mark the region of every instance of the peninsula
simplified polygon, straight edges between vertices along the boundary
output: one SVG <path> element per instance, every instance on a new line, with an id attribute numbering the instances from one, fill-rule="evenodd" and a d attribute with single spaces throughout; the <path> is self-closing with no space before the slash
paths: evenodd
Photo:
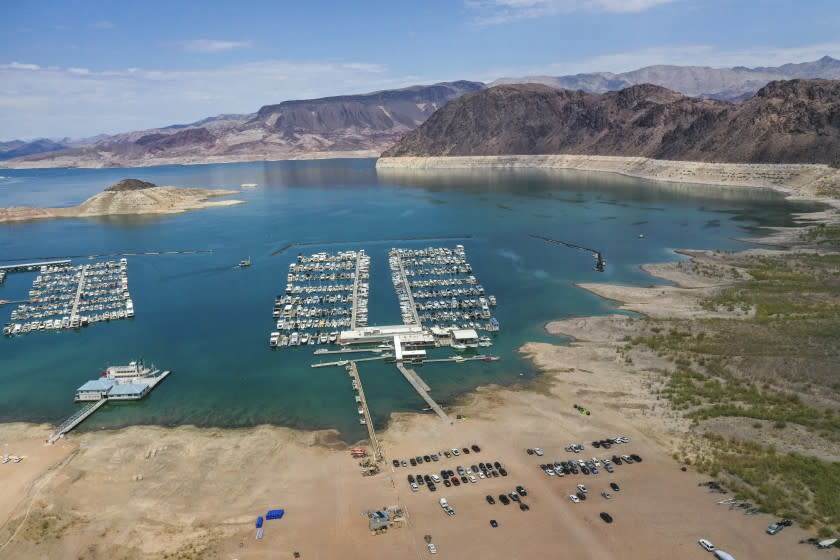
<path id="1" fill-rule="evenodd" d="M 52 218 L 69 218 L 126 215 L 172 214 L 205 208 L 241 204 L 242 200 L 208 200 L 212 198 L 237 194 L 236 190 L 185 188 L 169 186 L 161 186 L 135 179 L 124 179 L 109 187 L 103 192 L 89 198 L 77 206 L 65 208 L 50 208 L 18 207 L 0 208 L 0 223 Z"/>

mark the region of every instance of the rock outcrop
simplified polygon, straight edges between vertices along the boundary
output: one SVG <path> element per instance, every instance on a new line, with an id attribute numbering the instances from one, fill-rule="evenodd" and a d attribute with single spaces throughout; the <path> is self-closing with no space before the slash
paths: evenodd
<path id="1" fill-rule="evenodd" d="M 750 99 L 739 105 L 712 100 L 691 98 L 661 87 L 648 84 L 637 85 L 615 92 L 597 94 L 557 89 L 537 84 L 503 85 L 466 95 L 449 103 L 385 153 L 383 157 L 418 156 L 474 156 L 560 154 L 627 156 L 669 160 L 742 163 L 810 163 L 840 165 L 840 80 L 792 80 L 770 83 Z"/>

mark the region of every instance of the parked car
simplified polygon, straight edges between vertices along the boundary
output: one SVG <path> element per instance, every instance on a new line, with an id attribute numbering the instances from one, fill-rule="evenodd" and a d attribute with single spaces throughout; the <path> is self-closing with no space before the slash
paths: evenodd
<path id="1" fill-rule="evenodd" d="M 630 455 L 634 462 L 642 462 L 642 458 L 637 454 L 632 454 Z"/>
<path id="2" fill-rule="evenodd" d="M 432 461 L 437 462 L 439 461 L 439 457 L 437 454 L 433 454 L 429 457 L 431 457 Z"/>
<path id="3" fill-rule="evenodd" d="M 572 502 L 576 504 L 580 503 L 580 499 L 575 495 L 573 494 L 569 496 L 569 497 Z"/>
<path id="4" fill-rule="evenodd" d="M 479 471 L 477 465 L 471 465 L 470 469 L 471 469 L 473 473 L 478 473 Z"/>
<path id="5" fill-rule="evenodd" d="M 522 511 L 527 511 L 530 509 L 528 505 L 525 503 L 520 502 L 519 505 L 519 509 Z"/>
<path id="6" fill-rule="evenodd" d="M 525 450 L 528 455 L 532 455 L 534 454 L 534 450 L 530 448 L 529 448 Z"/>
<path id="7" fill-rule="evenodd" d="M 473 444 L 471 447 L 472 451 L 476 453 L 478 453 L 482 450 L 480 448 L 477 444 Z"/>
<path id="8" fill-rule="evenodd" d="M 415 482 L 411 482 L 413 483 L 410 483 L 411 490 L 414 492 L 418 492 L 419 491 L 419 487 Z"/>
<path id="9" fill-rule="evenodd" d="M 402 460 L 401 462 L 401 466 L 403 467 L 407 467 L 408 466 L 408 462 L 406 460 Z"/>
<path id="10" fill-rule="evenodd" d="M 600 512 L 600 517 L 608 524 L 613 522 L 613 519 L 611 515 L 605 512 Z"/>
<path id="11" fill-rule="evenodd" d="M 582 492 L 587 494 L 588 490 L 585 485 L 581 484 L 577 484 L 577 488 Z"/>
<path id="12" fill-rule="evenodd" d="M 423 457 L 421 456 L 417 456 L 416 455 L 415 460 L 417 463 L 419 465 L 423 463 Z"/>
<path id="13" fill-rule="evenodd" d="M 440 483 L 441 481 L 440 477 L 438 475 L 434 474 L 432 476 L 431 474 L 431 479 L 436 483 Z"/>
<path id="14" fill-rule="evenodd" d="M 444 479 L 443 482 L 443 483 L 445 486 L 446 487 L 450 487 L 452 486 L 452 482 L 448 479 Z"/>
<path id="15" fill-rule="evenodd" d="M 610 486 L 613 491 L 620 491 L 620 489 L 618 485 L 614 482 L 612 482 L 611 481 Z"/>
<path id="16" fill-rule="evenodd" d="M 517 502 L 521 501 L 520 500 L 520 497 L 514 492 L 510 492 L 508 495 L 511 500 Z"/>
<path id="17" fill-rule="evenodd" d="M 698 544 L 707 551 L 714 551 L 715 547 L 713 543 L 712 544 L 709 540 L 702 538 L 698 540 Z"/>
<path id="18" fill-rule="evenodd" d="M 468 484 L 469 482 L 468 478 L 465 476 L 461 476 L 461 482 L 464 484 Z"/>
<path id="19" fill-rule="evenodd" d="M 498 527 L 498 523 L 495 519 L 491 519 L 490 522 L 491 527 L 496 528 Z"/>
<path id="20" fill-rule="evenodd" d="M 409 474 L 407 477 L 408 482 L 411 483 L 415 482 L 415 478 L 414 475 Z"/>
<path id="21" fill-rule="evenodd" d="M 524 497 L 525 496 L 527 496 L 527 492 L 525 488 L 523 486 L 519 485 L 520 486 L 516 486 L 516 492 L 520 495 Z"/>
<path id="22" fill-rule="evenodd" d="M 508 505 L 510 504 L 510 500 L 506 495 L 502 494 L 501 494 L 498 496 L 500 501 L 503 505 Z"/>
<path id="23" fill-rule="evenodd" d="M 410 457 L 410 462 L 411 466 L 417 466 L 417 464 L 416 459 L 412 457 L 411 459 Z"/>
<path id="24" fill-rule="evenodd" d="M 451 480 L 452 485 L 457 487 L 458 486 L 461 484 L 460 480 L 456 477 L 452 477 Z"/>
<path id="25" fill-rule="evenodd" d="M 508 476 L 508 472 L 504 468 L 500 468 L 499 471 L 499 475 L 500 473 L 502 477 L 506 477 Z"/>
<path id="26" fill-rule="evenodd" d="M 399 460 L 395 459 L 392 462 L 392 463 L 395 468 L 399 468 L 400 467 L 400 463 Z"/>
<path id="27" fill-rule="evenodd" d="M 432 482 L 431 482 L 427 484 L 427 489 L 428 487 L 429 491 L 434 492 L 436 491 L 436 485 Z"/>
<path id="28" fill-rule="evenodd" d="M 427 463 L 431 462 L 431 459 L 429 455 L 424 455 L 423 458 L 423 460 Z"/>
<path id="29" fill-rule="evenodd" d="M 586 499 L 586 494 L 582 492 L 577 492 L 576 495 L 581 501 L 585 501 L 587 498 Z"/>
<path id="30" fill-rule="evenodd" d="M 466 469 L 460 465 L 456 467 L 456 469 L 457 473 L 462 476 L 466 474 Z"/>
<path id="31" fill-rule="evenodd" d="M 452 448 L 451 451 L 453 456 L 458 456 L 460 455 L 460 451 L 456 448 Z"/>
<path id="32" fill-rule="evenodd" d="M 603 492 L 601 492 L 602 497 L 603 497 L 606 499 L 611 499 L 611 494 L 605 491 Z"/>
<path id="33" fill-rule="evenodd" d="M 487 495 L 486 497 L 486 501 L 491 505 L 493 505 L 496 503 L 494 498 L 490 495 Z"/>
<path id="34" fill-rule="evenodd" d="M 444 451 L 443 453 L 446 458 L 450 458 L 452 454 L 451 455 L 450 451 Z"/>
<path id="35" fill-rule="evenodd" d="M 543 450 L 540 448 L 538 447 L 533 449 L 534 453 L 538 456 L 543 456 L 544 454 Z"/>
<path id="36" fill-rule="evenodd" d="M 766 529 L 767 534 L 774 535 L 781 531 L 784 527 L 784 526 L 777 522 L 776 522 L 772 524 Z"/>
<path id="37" fill-rule="evenodd" d="M 500 462 L 497 461 L 493 463 L 493 466 L 497 469 L 501 469 L 501 465 Z"/>
<path id="38" fill-rule="evenodd" d="M 477 478 L 472 474 L 471 473 L 468 477 L 469 481 L 472 483 L 477 483 Z"/>
<path id="39" fill-rule="evenodd" d="M 431 554 L 437 554 L 437 549 L 434 543 L 428 543 L 428 549 Z"/>
<path id="40" fill-rule="evenodd" d="M 461 449 L 464 454 L 469 454 L 470 452 L 470 451 L 467 447 L 465 447 Z"/>
<path id="41" fill-rule="evenodd" d="M 607 472 L 610 473 L 614 473 L 614 469 L 613 469 L 612 465 L 608 464 L 607 463 L 604 467 Z"/>

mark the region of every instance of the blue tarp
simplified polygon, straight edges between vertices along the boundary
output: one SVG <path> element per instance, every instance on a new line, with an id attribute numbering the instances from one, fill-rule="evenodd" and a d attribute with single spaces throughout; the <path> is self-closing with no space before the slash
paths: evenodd
<path id="1" fill-rule="evenodd" d="M 284 509 L 272 509 L 274 510 L 269 510 L 266 515 L 266 519 L 268 520 L 277 519 L 281 519 L 285 513 Z"/>
<path id="2" fill-rule="evenodd" d="M 256 528 L 261 528 L 263 525 L 264 520 L 262 516 L 258 516 L 257 520 L 256 521 Z"/>

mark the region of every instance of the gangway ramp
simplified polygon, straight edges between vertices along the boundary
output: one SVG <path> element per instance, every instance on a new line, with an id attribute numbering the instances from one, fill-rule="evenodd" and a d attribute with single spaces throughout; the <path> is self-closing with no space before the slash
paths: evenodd
<path id="1" fill-rule="evenodd" d="M 62 437 L 81 423 L 107 402 L 106 397 L 97 401 L 88 404 L 84 406 L 62 423 L 52 435 L 48 438 L 47 443 L 52 444 Z"/>
<path id="2" fill-rule="evenodd" d="M 430 389 L 427 385 L 414 370 L 406 368 L 399 362 L 397 368 L 415 389 L 418 393 L 426 402 L 431 409 L 446 423 L 452 424 L 453 422 L 444 411 L 432 398 L 428 393 Z"/>
<path id="3" fill-rule="evenodd" d="M 360 399 L 360 403 L 362 407 L 367 429 L 376 460 L 378 461 L 383 459 L 384 455 L 375 433 L 372 420 L 360 377 L 355 361 L 350 361 L 348 367 L 351 377 L 355 380 Z"/>

